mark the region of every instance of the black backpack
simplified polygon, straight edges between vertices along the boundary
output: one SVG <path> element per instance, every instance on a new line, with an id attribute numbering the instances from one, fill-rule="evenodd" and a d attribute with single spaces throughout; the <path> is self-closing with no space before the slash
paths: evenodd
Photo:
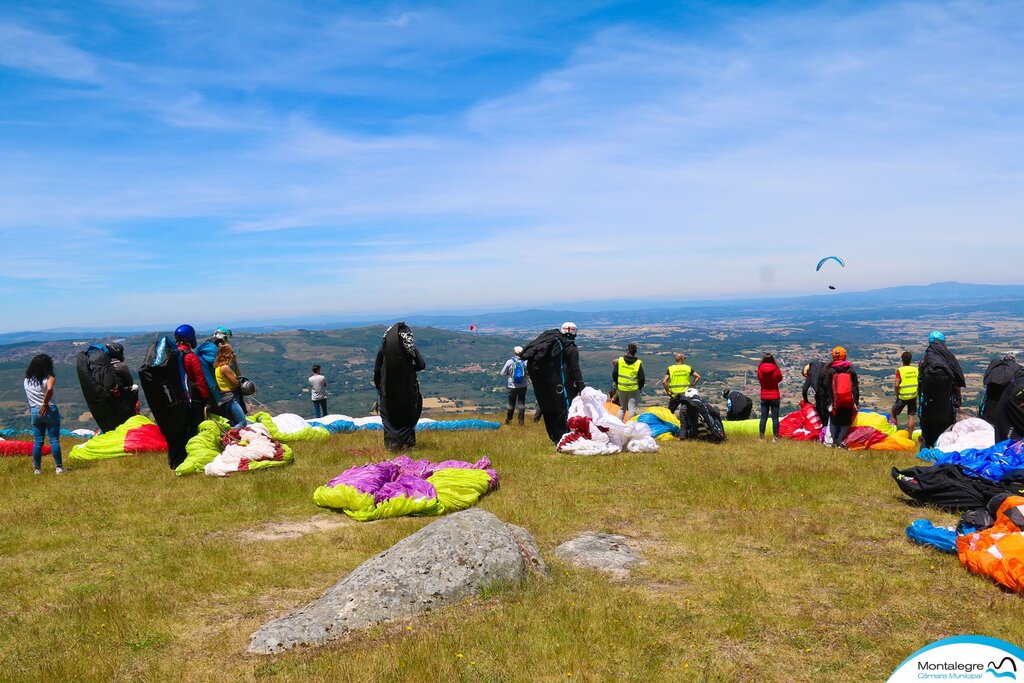
<path id="1" fill-rule="evenodd" d="M 140 384 L 145 394 L 148 405 L 158 419 L 160 415 L 170 409 L 188 405 L 189 398 L 182 357 L 173 341 L 165 336 L 152 343 L 147 351 L 143 365 L 138 370 Z"/>
<path id="2" fill-rule="evenodd" d="M 94 344 L 78 354 L 76 368 L 84 398 L 89 407 L 94 410 L 95 406 L 110 402 L 113 398 L 113 392 L 118 383 L 111 360 L 105 346 Z"/>

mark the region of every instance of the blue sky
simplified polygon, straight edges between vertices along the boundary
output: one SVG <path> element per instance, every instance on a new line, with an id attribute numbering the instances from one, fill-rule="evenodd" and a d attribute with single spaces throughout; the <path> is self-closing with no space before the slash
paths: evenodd
<path id="1" fill-rule="evenodd" d="M 111 1 L 7 3 L 0 6 L 0 222 L 5 258 L 0 274 L 1 331 L 87 325 L 137 327 L 305 316 L 327 320 L 372 313 L 523 307 L 602 298 L 694 298 L 822 292 L 830 282 L 850 290 L 949 280 L 1021 283 L 1016 259 L 994 261 L 1024 228 L 1024 4 L 1018 2 L 666 3 L 616 2 L 415 3 Z M 819 255 L 845 255 L 846 272 L 823 276 L 812 271 Z"/>

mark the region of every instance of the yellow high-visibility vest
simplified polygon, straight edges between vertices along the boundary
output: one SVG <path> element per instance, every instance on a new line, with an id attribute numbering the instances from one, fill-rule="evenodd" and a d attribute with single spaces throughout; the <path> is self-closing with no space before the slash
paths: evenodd
<path id="1" fill-rule="evenodd" d="M 669 381 L 669 392 L 674 395 L 684 393 L 691 385 L 691 378 L 693 371 L 692 367 L 686 364 L 675 364 L 668 367 Z"/>
<path id="2" fill-rule="evenodd" d="M 900 375 L 900 383 L 898 391 L 898 398 L 902 400 L 909 400 L 918 397 L 918 389 L 919 367 L 912 365 L 899 366 L 898 371 Z"/>
<path id="3" fill-rule="evenodd" d="M 642 361 L 638 359 L 632 364 L 627 364 L 622 356 L 617 359 L 617 382 L 616 387 L 618 391 L 636 391 L 639 389 L 638 376 Z"/>

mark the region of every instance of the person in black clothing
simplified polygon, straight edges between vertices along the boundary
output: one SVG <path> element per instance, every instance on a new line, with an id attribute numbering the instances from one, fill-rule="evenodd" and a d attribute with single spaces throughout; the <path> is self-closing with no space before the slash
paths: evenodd
<path id="1" fill-rule="evenodd" d="M 955 422 L 957 413 L 962 401 L 961 389 L 965 387 L 965 379 L 963 371 L 955 356 L 946 346 L 944 334 L 934 330 L 929 336 L 929 344 L 919 366 L 919 414 L 923 445 L 927 448 L 933 447 L 939 436 Z"/>
<path id="2" fill-rule="evenodd" d="M 379 395 L 379 408 L 384 430 L 384 447 L 390 451 L 415 448 L 416 443 L 416 425 L 422 412 L 422 398 L 416 373 L 425 369 L 425 360 L 416 346 L 412 330 L 403 322 L 397 322 L 386 330 L 374 365 L 374 383 Z"/>
<path id="3" fill-rule="evenodd" d="M 1017 365 L 1012 376 L 1006 383 L 1002 390 L 998 404 L 986 417 L 994 425 L 996 442 L 1012 439 L 1017 440 L 1024 438 L 1024 367 Z"/>
<path id="4" fill-rule="evenodd" d="M 837 346 L 832 351 L 833 361 L 824 374 L 822 382 L 822 391 L 830 409 L 826 412 L 830 415 L 829 426 L 833 447 L 846 448 L 844 441 L 848 435 L 856 414 L 860 399 L 858 375 L 852 365 L 847 359 L 847 353 L 845 347 Z M 835 395 L 833 388 L 838 385 L 834 378 L 840 374 L 849 374 L 852 391 L 852 406 L 841 405 L 847 397 Z"/>
<path id="5" fill-rule="evenodd" d="M 979 412 L 979 416 L 995 425 L 995 417 L 1002 393 L 1021 367 L 1017 362 L 1013 354 L 1008 354 L 1002 358 L 994 360 L 989 364 L 983 378 L 983 398 Z"/>
<path id="6" fill-rule="evenodd" d="M 727 408 L 726 421 L 733 421 L 749 419 L 752 413 L 753 403 L 749 397 L 739 391 L 726 388 L 723 392 L 722 397 L 727 400 Z"/>
<path id="7" fill-rule="evenodd" d="M 826 362 L 819 361 L 812 361 L 803 367 L 803 375 L 805 379 L 802 389 L 802 400 L 813 405 L 824 427 L 829 421 L 828 409 L 829 405 L 822 383 L 829 366 Z M 809 395 L 813 391 L 813 398 Z"/>
<path id="8" fill-rule="evenodd" d="M 586 387 L 579 364 L 578 349 L 575 342 L 578 327 L 572 322 L 564 322 L 560 329 L 546 330 L 526 346 L 521 357 L 528 361 L 527 369 L 549 438 L 556 444 L 567 431 L 568 412 L 571 401 Z"/>
<path id="9" fill-rule="evenodd" d="M 139 405 L 139 398 L 138 387 L 135 383 L 131 370 L 124 361 L 124 346 L 118 342 L 109 342 L 106 346 L 116 380 L 116 384 L 112 393 L 118 399 L 121 406 L 121 413 L 118 424 L 122 424 L 126 420 L 138 413 Z"/>

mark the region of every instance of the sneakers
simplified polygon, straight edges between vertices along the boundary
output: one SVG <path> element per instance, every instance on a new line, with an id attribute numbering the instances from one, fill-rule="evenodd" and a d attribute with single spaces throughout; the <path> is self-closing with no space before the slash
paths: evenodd
<path id="1" fill-rule="evenodd" d="M 33 474 L 36 475 L 40 475 L 42 474 L 41 469 L 35 468 Z"/>
<path id="2" fill-rule="evenodd" d="M 57 467 L 55 471 L 56 474 L 63 474 L 65 471 L 63 467 Z"/>

